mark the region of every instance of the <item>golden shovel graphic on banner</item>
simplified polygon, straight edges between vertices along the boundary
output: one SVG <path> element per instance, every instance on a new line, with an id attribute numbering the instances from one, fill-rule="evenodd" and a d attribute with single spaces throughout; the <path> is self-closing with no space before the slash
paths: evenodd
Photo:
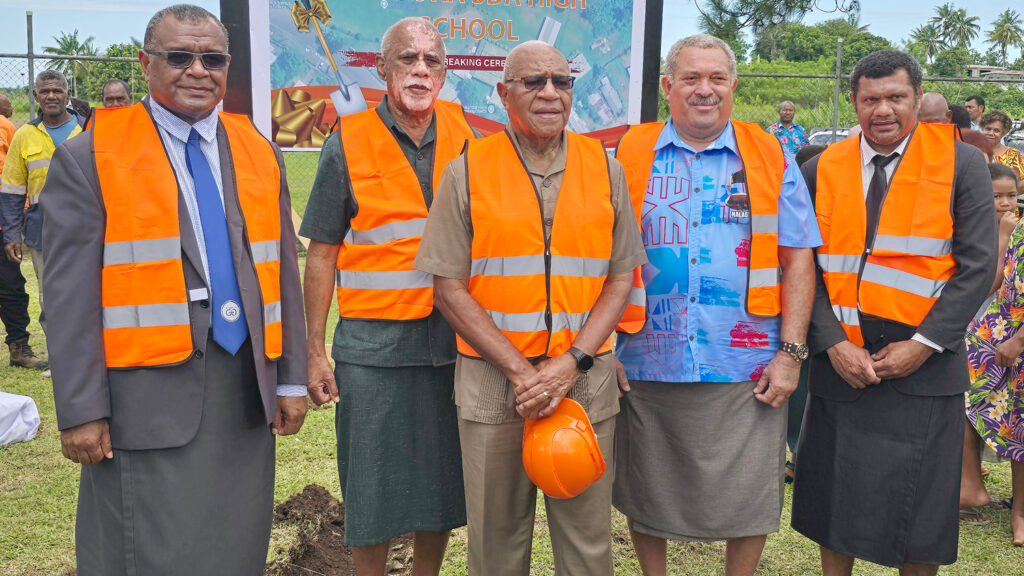
<path id="1" fill-rule="evenodd" d="M 368 109 L 367 105 L 359 86 L 355 83 L 346 83 L 327 44 L 320 25 L 325 25 L 332 19 L 325 0 L 295 0 L 291 13 L 294 22 L 300 32 L 308 32 L 311 24 L 319 39 L 328 61 L 339 82 L 339 89 L 332 91 L 329 95 L 339 117 Z"/>

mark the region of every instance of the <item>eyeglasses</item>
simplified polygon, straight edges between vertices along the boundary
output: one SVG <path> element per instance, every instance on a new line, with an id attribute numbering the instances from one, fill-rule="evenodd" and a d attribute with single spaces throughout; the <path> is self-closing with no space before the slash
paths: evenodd
<path id="1" fill-rule="evenodd" d="M 187 69 L 191 67 L 196 57 L 200 59 L 204 67 L 208 70 L 219 70 L 225 68 L 230 61 L 230 54 L 213 52 L 205 53 L 196 53 L 185 51 L 153 51 L 145 50 L 146 54 L 159 56 L 165 59 L 170 67 L 180 69 Z"/>
<path id="2" fill-rule="evenodd" d="M 574 77 L 566 75 L 551 76 L 535 75 L 533 76 L 528 76 L 506 79 L 505 82 L 509 82 L 522 81 L 525 88 L 529 91 L 536 91 L 544 89 L 549 79 L 556 90 L 563 91 L 567 91 L 572 89 L 575 79 Z"/>

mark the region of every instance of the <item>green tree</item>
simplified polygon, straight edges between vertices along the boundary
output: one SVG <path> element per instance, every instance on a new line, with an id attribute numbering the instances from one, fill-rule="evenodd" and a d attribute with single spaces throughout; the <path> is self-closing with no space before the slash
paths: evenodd
<path id="1" fill-rule="evenodd" d="M 943 50 L 936 55 L 934 63 L 931 69 L 932 75 L 946 77 L 963 77 L 966 66 L 980 59 L 977 54 L 973 54 L 967 48 L 958 45 Z"/>
<path id="2" fill-rule="evenodd" d="M 1007 49 L 1011 46 L 1024 46 L 1024 27 L 1020 15 L 1014 10 L 1008 8 L 1000 14 L 992 24 L 993 28 L 986 33 L 986 42 L 994 45 L 1000 51 L 1000 65 L 1007 66 Z"/>
<path id="3" fill-rule="evenodd" d="M 131 90 L 135 101 L 139 101 L 149 90 L 138 62 L 118 62 L 98 61 L 93 63 L 89 77 L 82 84 L 82 96 L 94 103 L 99 103 L 102 96 L 102 85 L 109 80 L 116 78 L 125 81 Z M 110 45 L 103 54 L 108 57 L 122 57 L 137 58 L 138 51 L 143 47 L 138 39 L 131 38 L 130 42 Z"/>
<path id="4" fill-rule="evenodd" d="M 739 62 L 745 62 L 748 47 L 744 39 L 745 34 L 737 17 L 720 12 L 705 12 L 700 15 L 698 27 L 701 31 L 716 37 L 728 43 L 734 52 Z"/>
<path id="5" fill-rule="evenodd" d="M 912 29 L 910 37 L 910 42 L 920 48 L 929 64 L 933 62 L 935 57 L 939 52 L 947 47 L 943 39 L 941 31 L 937 25 L 933 23 L 928 23 Z"/>
<path id="6" fill-rule="evenodd" d="M 93 43 L 95 38 L 91 36 L 83 40 L 79 40 L 77 28 L 71 33 L 62 32 L 59 36 L 53 38 L 57 45 L 43 47 L 44 53 L 68 56 L 97 56 L 97 51 Z M 48 66 L 63 73 L 68 78 L 72 95 L 78 97 L 78 86 L 89 74 L 91 62 L 61 59 L 49 61 Z"/>
<path id="7" fill-rule="evenodd" d="M 791 24 L 787 29 L 786 33 L 781 42 L 782 51 L 787 60 L 797 62 L 815 61 L 821 56 L 827 54 L 834 54 L 836 46 L 835 40 L 817 27 L 798 24 Z"/>
<path id="8" fill-rule="evenodd" d="M 956 10 L 947 30 L 946 39 L 949 44 L 966 48 L 970 45 L 973 40 L 978 37 L 981 28 L 977 21 L 981 20 L 976 16 L 968 16 L 965 8 Z"/>
<path id="9" fill-rule="evenodd" d="M 942 5 L 934 8 L 935 15 L 930 18 L 928 22 L 936 27 L 940 33 L 943 42 L 945 42 L 951 29 L 957 10 L 952 3 L 946 3 Z"/>

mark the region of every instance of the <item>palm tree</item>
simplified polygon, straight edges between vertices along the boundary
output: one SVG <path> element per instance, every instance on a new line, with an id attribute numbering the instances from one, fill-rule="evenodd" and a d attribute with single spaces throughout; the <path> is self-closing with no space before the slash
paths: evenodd
<path id="1" fill-rule="evenodd" d="M 950 22 L 946 40 L 950 44 L 956 46 L 961 46 L 967 48 L 971 43 L 979 34 L 981 28 L 978 22 L 980 18 L 976 16 L 968 16 L 965 8 L 956 10 L 953 18 Z"/>
<path id="2" fill-rule="evenodd" d="M 939 32 L 944 42 L 950 30 L 957 11 L 952 3 L 947 3 L 934 8 L 935 15 L 930 18 L 928 23 L 934 25 Z"/>
<path id="3" fill-rule="evenodd" d="M 919 26 L 911 31 L 911 42 L 917 45 L 923 50 L 929 64 L 933 62 L 936 55 L 947 47 L 943 39 L 939 28 L 934 22 Z"/>
<path id="4" fill-rule="evenodd" d="M 1001 62 L 1002 66 L 1007 66 L 1007 47 L 1024 45 L 1024 27 L 1020 15 L 1015 11 L 1009 8 L 1000 14 L 992 24 L 994 28 L 986 33 L 987 42 L 998 47 L 1001 55 Z"/>
<path id="5" fill-rule="evenodd" d="M 93 43 L 95 38 L 91 35 L 82 42 L 78 37 L 78 32 L 76 28 L 71 34 L 64 32 L 54 38 L 58 46 L 44 46 L 44 53 L 71 56 L 97 56 L 97 51 Z M 62 60 L 51 60 L 48 65 L 52 68 L 63 73 L 70 81 L 72 95 L 77 97 L 77 88 L 79 83 L 89 72 L 89 64 L 79 60 Z"/>

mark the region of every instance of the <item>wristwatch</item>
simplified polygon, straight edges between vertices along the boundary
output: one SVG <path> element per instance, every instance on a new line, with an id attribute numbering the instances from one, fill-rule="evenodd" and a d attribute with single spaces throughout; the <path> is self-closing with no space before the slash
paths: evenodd
<path id="1" fill-rule="evenodd" d="M 806 344 L 800 344 L 785 342 L 781 342 L 779 349 L 784 352 L 789 353 L 796 363 L 800 364 L 809 357 L 809 351 Z"/>
<path id="2" fill-rule="evenodd" d="M 585 373 L 589 371 L 594 366 L 594 360 L 593 356 L 589 355 L 575 347 L 571 347 L 568 352 L 575 358 L 577 364 L 577 368 L 580 372 Z"/>

